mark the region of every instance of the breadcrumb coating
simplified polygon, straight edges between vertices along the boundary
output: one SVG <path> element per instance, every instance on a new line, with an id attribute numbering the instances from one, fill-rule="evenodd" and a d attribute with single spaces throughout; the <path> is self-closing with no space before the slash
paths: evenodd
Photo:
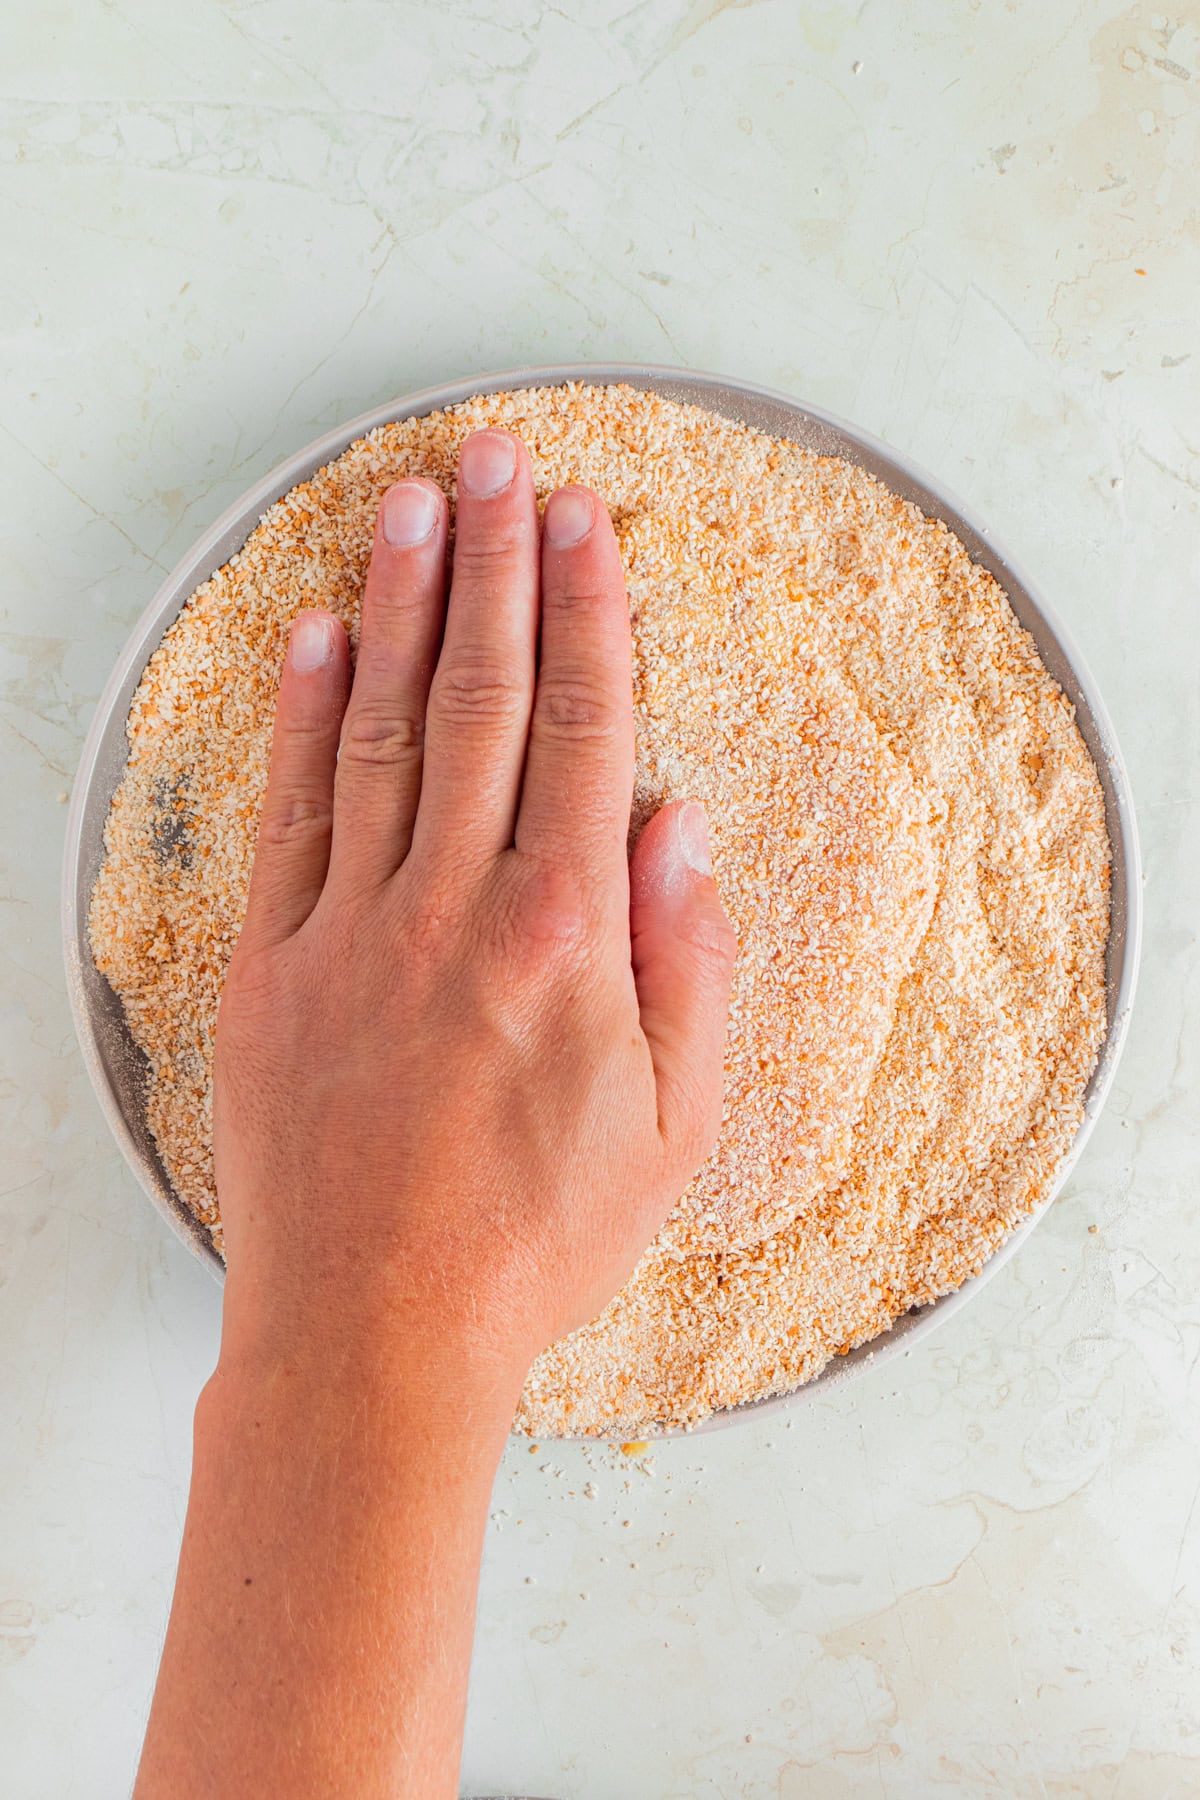
<path id="1" fill-rule="evenodd" d="M 628 1439 L 801 1384 L 907 1312 L 962 1284 L 1045 1197 L 1082 1118 L 1082 1097 L 1104 1036 L 1109 857 L 1101 785 L 1067 703 L 997 584 L 948 530 L 857 467 L 636 388 L 575 385 L 496 394 L 375 430 L 271 507 L 240 551 L 194 593 L 148 663 L 128 716 L 129 767 L 113 800 L 90 918 L 91 947 L 150 1063 L 147 1117 L 176 1192 L 221 1242 L 212 1166 L 212 1052 L 219 992 L 245 909 L 280 669 L 292 618 L 313 603 L 340 614 L 354 642 L 376 508 L 387 485 L 408 474 L 434 478 L 451 498 L 461 438 L 484 425 L 515 430 L 529 447 L 539 499 L 567 481 L 596 486 L 613 513 L 630 596 L 638 753 L 633 827 L 671 797 L 697 798 L 709 812 L 716 880 L 738 935 L 721 1139 L 627 1284 L 595 1322 L 544 1352 L 529 1375 L 516 1424 L 531 1435 L 597 1434 Z"/>

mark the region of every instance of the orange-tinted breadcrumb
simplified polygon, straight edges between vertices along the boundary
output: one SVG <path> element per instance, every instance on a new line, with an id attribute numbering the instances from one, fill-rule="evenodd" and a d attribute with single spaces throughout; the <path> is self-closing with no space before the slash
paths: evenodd
<path id="1" fill-rule="evenodd" d="M 1083 1092 L 1103 1037 L 1109 853 L 1100 785 L 1067 704 L 997 586 L 949 532 L 855 467 L 637 390 L 575 386 L 500 394 L 375 431 L 271 508 L 242 550 L 195 593 L 149 663 L 129 715 L 130 768 L 114 800 L 91 916 L 92 947 L 152 1065 L 148 1117 L 176 1190 L 221 1241 L 211 1158 L 211 1062 L 217 998 L 244 909 L 279 673 L 290 619 L 306 604 L 331 605 L 354 633 L 378 497 L 400 475 L 431 475 L 452 495 L 457 448 L 466 431 L 493 424 L 518 431 L 530 448 L 539 495 L 566 481 L 590 482 L 608 498 L 623 551 L 633 620 L 639 768 L 634 823 L 671 796 L 698 797 L 710 813 L 717 880 L 739 934 L 722 1140 L 629 1282 L 596 1322 L 544 1353 L 529 1376 L 517 1423 L 532 1434 L 595 1433 L 634 1441 L 650 1425 L 694 1423 L 714 1409 L 797 1385 L 907 1311 L 961 1284 L 1045 1195 L 1081 1118 Z"/>

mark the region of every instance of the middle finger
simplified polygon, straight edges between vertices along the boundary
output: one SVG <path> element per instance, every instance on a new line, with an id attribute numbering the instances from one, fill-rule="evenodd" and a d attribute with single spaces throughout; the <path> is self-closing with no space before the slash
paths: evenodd
<path id="1" fill-rule="evenodd" d="M 528 453 L 515 435 L 487 429 L 467 437 L 461 450 L 451 591 L 441 653 L 429 695 L 423 780 L 413 841 L 414 854 L 441 859 L 448 855 L 486 860 L 512 845 L 533 694 L 538 617 L 539 535 L 537 508 Z"/>

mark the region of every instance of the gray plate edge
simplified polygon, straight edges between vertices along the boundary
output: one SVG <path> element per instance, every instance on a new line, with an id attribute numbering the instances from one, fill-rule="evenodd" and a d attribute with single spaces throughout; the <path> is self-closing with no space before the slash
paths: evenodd
<path id="1" fill-rule="evenodd" d="M 87 907 L 103 853 L 103 827 L 125 758 L 114 759 L 114 732 L 124 743 L 124 723 L 134 690 L 150 655 L 190 594 L 239 548 L 270 504 L 369 431 L 389 421 L 428 412 L 503 389 L 583 382 L 597 384 L 624 382 L 699 405 L 860 465 L 953 530 L 973 557 L 996 576 L 1051 672 L 1070 697 L 1102 782 L 1113 854 L 1112 923 L 1108 953 L 1108 1022 L 1105 1043 L 1085 1094 L 1085 1116 L 1045 1201 L 961 1288 L 898 1319 L 889 1331 L 833 1362 L 805 1386 L 717 1413 L 686 1434 L 695 1435 L 788 1408 L 843 1385 L 862 1370 L 909 1352 L 964 1305 L 1015 1255 L 1058 1194 L 1077 1162 L 1112 1086 L 1128 1032 L 1140 958 L 1143 908 L 1140 850 L 1130 781 L 1107 708 L 1068 630 L 1024 570 L 974 513 L 910 458 L 823 408 L 796 401 L 778 390 L 705 372 L 640 363 L 551 365 L 497 372 L 424 389 L 385 403 L 324 434 L 275 467 L 219 517 L 168 574 L 136 623 L 102 692 L 85 740 L 68 810 L 61 896 L 64 957 L 72 1015 L 88 1075 L 118 1145 L 143 1189 L 174 1231 L 220 1280 L 224 1268 L 207 1234 L 175 1197 L 148 1133 L 136 1136 L 116 1095 L 114 1062 L 129 1053 L 113 1046 L 119 1003 L 93 966 L 87 941 Z M 655 1437 L 686 1435 L 675 1428 Z"/>

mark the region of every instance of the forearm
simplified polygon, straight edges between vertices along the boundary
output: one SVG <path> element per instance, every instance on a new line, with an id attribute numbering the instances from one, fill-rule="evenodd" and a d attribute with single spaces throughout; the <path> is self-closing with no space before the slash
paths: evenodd
<path id="1" fill-rule="evenodd" d="M 618 545 L 600 497 L 575 485 L 550 495 L 541 518 L 529 455 L 512 434 L 469 432 L 461 452 L 454 515 L 454 574 L 446 593 L 450 511 L 437 483 L 411 476 L 389 487 L 377 516 L 353 667 L 343 620 L 322 610 L 297 617 L 283 670 L 247 910 L 222 990 L 213 1071 L 213 1153 L 228 1266 L 221 1364 L 197 1411 L 193 1481 L 177 1587 L 137 1791 L 138 1800 L 404 1796 L 430 1800 L 455 1793 L 480 1548 L 493 1474 L 532 1355 L 596 1317 L 628 1275 L 716 1139 L 733 934 L 721 911 L 700 809 L 672 803 L 649 822 L 628 858 L 634 763 L 629 608 Z"/>
<path id="2" fill-rule="evenodd" d="M 172 1612 L 135 1800 L 186 1800 L 190 1796 L 374 1796 L 455 1794 L 479 1561 L 491 1485 L 517 1393 L 508 1377 L 481 1379 L 427 1337 L 385 1377 L 353 1352 L 263 1367 L 221 1364 L 197 1407 L 192 1487 Z"/>

